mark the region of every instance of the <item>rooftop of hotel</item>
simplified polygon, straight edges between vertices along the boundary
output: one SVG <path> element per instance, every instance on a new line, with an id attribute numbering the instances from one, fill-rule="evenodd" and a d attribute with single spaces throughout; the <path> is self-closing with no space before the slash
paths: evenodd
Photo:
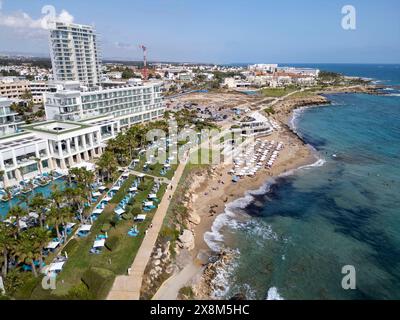
<path id="1" fill-rule="evenodd" d="M 20 133 L 18 134 L 4 137 L 4 138 L 19 137 L 21 138 L 19 138 L 14 140 L 3 142 L 2 143 L 0 139 L 0 151 L 2 151 L 13 148 L 20 147 L 24 146 L 31 143 L 42 141 L 42 139 L 37 137 L 31 136 L 27 136 L 25 137 L 23 136 L 28 134 L 26 133 Z"/>
<path id="2" fill-rule="evenodd" d="M 24 129 L 30 131 L 54 134 L 56 135 L 68 133 L 91 127 L 92 126 L 88 125 L 78 122 L 60 121 L 49 121 L 38 124 L 23 126 Z"/>

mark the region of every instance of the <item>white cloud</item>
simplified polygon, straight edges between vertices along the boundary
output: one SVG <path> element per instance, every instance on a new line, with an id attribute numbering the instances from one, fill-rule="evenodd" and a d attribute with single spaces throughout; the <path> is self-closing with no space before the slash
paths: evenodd
<path id="1" fill-rule="evenodd" d="M 7 15 L 0 13 L 0 26 L 3 26 L 13 28 L 31 28 L 35 29 L 37 28 L 41 28 L 41 19 L 35 20 L 30 17 L 27 13 L 22 12 L 18 12 L 11 15 Z"/>
<path id="2" fill-rule="evenodd" d="M 34 19 L 26 13 L 21 11 L 15 12 L 11 14 L 6 14 L 0 11 L 0 22 L 0 26 L 16 29 L 43 29 L 46 24 L 45 22 L 49 20 L 49 16 L 45 15 L 38 19 Z M 74 18 L 70 13 L 65 10 L 62 10 L 58 17 L 55 13 L 54 15 L 57 21 L 61 21 L 64 22 L 69 23 L 73 22 Z M 0 10 L 2 9 L 2 0 L 0 0 Z"/>
<path id="3" fill-rule="evenodd" d="M 74 17 L 67 11 L 66 10 L 62 10 L 60 14 L 57 18 L 57 20 L 58 20 L 65 23 L 72 23 L 74 21 Z"/>

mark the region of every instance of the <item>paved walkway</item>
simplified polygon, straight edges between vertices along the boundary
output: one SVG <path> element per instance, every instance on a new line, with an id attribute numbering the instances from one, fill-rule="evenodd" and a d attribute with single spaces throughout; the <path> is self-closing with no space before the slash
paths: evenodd
<path id="1" fill-rule="evenodd" d="M 152 220 L 153 228 L 149 229 L 137 253 L 131 268 L 130 275 L 117 276 L 115 280 L 112 288 L 106 300 L 139 300 L 141 287 L 142 286 L 143 276 L 146 267 L 149 261 L 165 217 L 170 203 L 169 196 L 172 197 L 184 171 L 186 165 L 186 161 L 180 163 L 171 182 L 172 189 L 168 187 L 158 208 Z"/>
<path id="2" fill-rule="evenodd" d="M 203 267 L 195 265 L 194 263 L 189 263 L 180 271 L 169 278 L 162 284 L 153 297 L 152 300 L 176 300 L 179 294 L 179 290 L 193 279 L 197 275 L 202 273 L 204 269 Z"/>

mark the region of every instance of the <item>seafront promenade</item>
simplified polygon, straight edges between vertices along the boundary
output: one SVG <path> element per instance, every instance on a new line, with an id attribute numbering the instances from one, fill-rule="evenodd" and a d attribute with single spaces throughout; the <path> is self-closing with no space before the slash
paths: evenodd
<path id="1" fill-rule="evenodd" d="M 150 258 L 169 206 L 170 199 L 173 195 L 184 171 L 187 162 L 186 158 L 185 161 L 180 163 L 174 175 L 152 220 L 152 228 L 149 228 L 137 253 L 128 275 L 117 276 L 113 285 L 113 286 L 108 295 L 107 300 L 139 300 L 143 277 L 145 270 Z"/>

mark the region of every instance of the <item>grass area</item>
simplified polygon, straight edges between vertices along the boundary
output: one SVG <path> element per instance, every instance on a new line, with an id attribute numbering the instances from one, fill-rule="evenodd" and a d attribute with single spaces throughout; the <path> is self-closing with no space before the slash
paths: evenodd
<path id="1" fill-rule="evenodd" d="M 316 91 L 317 92 L 324 89 L 324 87 L 322 86 L 315 86 L 308 88 L 303 91 L 297 92 L 290 96 L 289 99 L 303 98 L 310 97 L 316 95 Z"/>
<path id="2" fill-rule="evenodd" d="M 179 295 L 183 298 L 189 300 L 193 299 L 194 295 L 192 288 L 189 286 L 185 286 L 187 287 L 182 287 L 179 291 Z"/>
<path id="3" fill-rule="evenodd" d="M 140 232 L 139 237 L 133 238 L 129 237 L 127 233 L 133 225 L 133 221 L 130 219 L 116 221 L 114 211 L 119 199 L 122 199 L 133 182 L 136 177 L 130 176 L 106 208 L 103 213 L 93 225 L 91 232 L 87 238 L 81 239 L 77 239 L 77 244 L 72 245 L 69 249 L 69 258 L 57 280 L 57 289 L 53 291 L 44 291 L 38 283 L 32 293 L 30 299 L 72 299 L 76 297 L 86 299 L 104 299 L 110 289 L 116 275 L 126 274 L 127 270 L 132 263 L 143 240 L 145 231 L 149 226 L 156 211 L 156 209 L 146 213 L 147 217 L 146 221 L 137 225 Z M 132 214 L 136 207 L 141 213 L 142 201 L 146 199 L 154 184 L 154 180 L 149 177 L 145 177 L 139 187 L 140 192 L 136 196 L 127 211 Z M 103 226 L 109 224 L 112 226 L 109 230 L 106 245 L 101 254 L 96 255 L 89 252 L 97 235 L 102 233 Z M 87 290 L 87 283 L 96 283 L 96 287 L 101 287 L 101 289 L 94 292 Z M 162 184 L 156 196 L 161 200 L 166 190 L 166 185 Z M 86 285 L 81 281 L 84 279 L 103 279 L 105 284 L 99 285 L 99 281 L 89 280 L 84 281 Z"/>
<path id="4" fill-rule="evenodd" d="M 268 115 L 272 115 L 275 114 L 275 110 L 274 110 L 273 106 L 271 106 L 265 109 L 264 108 L 264 112 Z"/>
<path id="5" fill-rule="evenodd" d="M 161 175 L 160 172 L 164 167 L 164 165 L 160 163 L 158 163 L 152 164 L 148 166 L 148 170 L 146 171 L 145 172 L 143 168 L 147 160 L 145 155 L 143 155 L 139 158 L 140 162 L 135 166 L 134 170 L 150 175 L 158 177 L 162 177 L 166 178 L 170 180 L 173 177 L 176 170 L 178 166 L 178 164 L 172 164 L 170 168 L 165 175 Z"/>
<path id="6" fill-rule="evenodd" d="M 273 97 L 275 98 L 282 97 L 288 94 L 297 90 L 297 88 L 295 87 L 287 86 L 289 87 L 281 88 L 265 88 L 261 90 L 262 95 L 266 97 Z"/>
<path id="7" fill-rule="evenodd" d="M 110 203 L 115 204 L 119 204 L 128 192 L 130 188 L 135 180 L 135 176 L 130 175 L 128 178 L 121 187 L 111 200 Z"/>

